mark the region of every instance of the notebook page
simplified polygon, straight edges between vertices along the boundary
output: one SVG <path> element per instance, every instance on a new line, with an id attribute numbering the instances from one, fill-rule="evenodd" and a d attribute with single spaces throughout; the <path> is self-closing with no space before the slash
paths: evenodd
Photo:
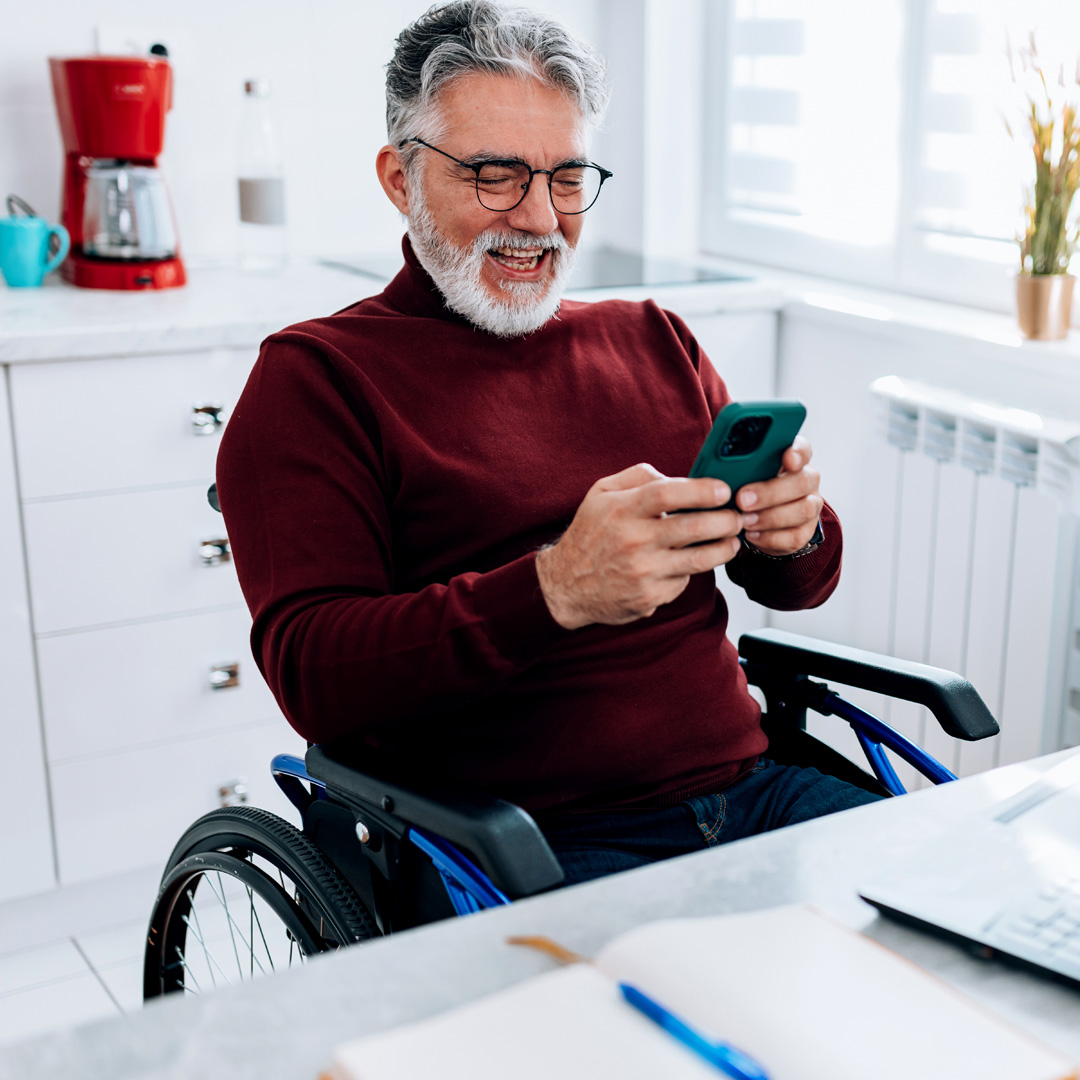
<path id="1" fill-rule="evenodd" d="M 555 971 L 441 1015 L 339 1047 L 333 1067 L 325 1074 L 328 1080 L 571 1080 L 659 1080 L 717 1080 L 719 1073 L 626 1004 L 613 983 L 589 965 L 580 965 Z"/>
<path id="2" fill-rule="evenodd" d="M 1056 1053 L 887 949 L 807 907 L 785 907 L 745 914 L 663 921 L 629 932 L 604 949 L 596 963 L 614 978 L 634 982 L 714 1037 L 723 1037 L 758 1058 L 774 1080 L 931 1080 L 1061 1080 L 1078 1076 L 1073 1066 Z"/>

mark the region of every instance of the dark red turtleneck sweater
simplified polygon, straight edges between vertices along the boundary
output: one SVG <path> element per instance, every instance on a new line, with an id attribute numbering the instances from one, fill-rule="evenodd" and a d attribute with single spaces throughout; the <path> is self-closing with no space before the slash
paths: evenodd
<path id="1" fill-rule="evenodd" d="M 448 311 L 406 242 L 406 265 L 384 292 L 329 317 L 293 326 L 268 338 L 224 435 L 218 462 L 219 490 L 240 582 L 254 619 L 252 646 L 258 664 L 292 725 L 313 742 L 358 735 L 394 763 L 401 759 L 453 783 L 498 794 L 534 812 L 627 806 L 663 806 L 729 785 L 767 746 L 726 628 L 727 608 L 711 573 L 696 576 L 679 599 L 633 625 L 564 630 L 550 617 L 538 586 L 533 553 L 562 533 L 594 480 L 644 460 L 668 475 L 685 476 L 717 412 L 729 400 L 725 387 L 683 323 L 651 302 L 563 303 L 559 317 L 527 337 L 506 341 L 483 333 Z M 814 606 L 829 596 L 839 576 L 842 533 L 826 507 L 824 545 L 812 555 L 782 563 L 743 552 L 728 566 L 728 576 L 766 606 L 788 609 Z"/>

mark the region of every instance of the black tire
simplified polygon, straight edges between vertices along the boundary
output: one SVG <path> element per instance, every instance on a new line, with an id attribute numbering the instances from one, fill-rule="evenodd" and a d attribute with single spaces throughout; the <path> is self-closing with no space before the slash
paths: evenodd
<path id="1" fill-rule="evenodd" d="M 224 982 L 240 981 L 276 970 L 287 947 L 288 965 L 314 954 L 340 948 L 378 936 L 376 924 L 345 878 L 310 840 L 289 823 L 268 812 L 253 807 L 227 807 L 204 815 L 183 834 L 167 863 L 149 926 L 144 967 L 144 1000 L 179 992 L 201 993 Z M 223 919 L 227 933 L 212 941 L 212 927 Z"/>

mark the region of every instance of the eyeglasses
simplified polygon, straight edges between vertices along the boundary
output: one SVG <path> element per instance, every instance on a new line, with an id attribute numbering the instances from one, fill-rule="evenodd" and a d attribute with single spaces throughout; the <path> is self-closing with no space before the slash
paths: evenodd
<path id="1" fill-rule="evenodd" d="M 603 183 L 614 174 L 594 163 L 577 161 L 568 162 L 552 170 L 532 169 L 522 161 L 510 159 L 491 159 L 471 162 L 463 161 L 418 138 L 409 138 L 398 144 L 399 149 L 412 142 L 433 150 L 475 174 L 476 196 L 483 207 L 495 212 L 506 212 L 518 206 L 524 199 L 535 175 L 547 175 L 552 205 L 557 212 L 570 215 L 584 213 L 595 203 Z"/>

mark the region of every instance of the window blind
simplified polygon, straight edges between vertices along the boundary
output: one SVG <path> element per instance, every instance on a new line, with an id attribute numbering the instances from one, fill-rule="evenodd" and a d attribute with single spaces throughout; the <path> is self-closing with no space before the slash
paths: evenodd
<path id="1" fill-rule="evenodd" d="M 1033 31 L 1055 98 L 1063 93 L 1053 85 L 1061 72 L 1075 101 L 1080 37 L 1080 5 L 1073 0 L 880 0 L 860 5 L 841 0 L 718 0 L 709 57 L 724 70 L 713 82 L 714 130 L 722 143 L 705 184 L 707 245 L 719 254 L 990 307 L 1011 306 L 1012 278 L 1020 263 L 1015 238 L 1023 220 L 1024 184 L 1032 172 L 1024 108 L 1024 84 L 1011 81 L 1007 45 L 1016 53 Z M 1038 88 L 1029 78 L 1025 89 L 1034 94 Z"/>
<path id="2" fill-rule="evenodd" d="M 797 0 L 734 0 L 729 26 L 729 98 L 724 201 L 729 212 L 738 218 L 855 245 L 870 246 L 889 243 L 895 231 L 898 201 L 899 65 L 903 0 L 877 0 L 871 5 L 854 5 L 846 0 L 819 0 L 811 6 Z"/>

